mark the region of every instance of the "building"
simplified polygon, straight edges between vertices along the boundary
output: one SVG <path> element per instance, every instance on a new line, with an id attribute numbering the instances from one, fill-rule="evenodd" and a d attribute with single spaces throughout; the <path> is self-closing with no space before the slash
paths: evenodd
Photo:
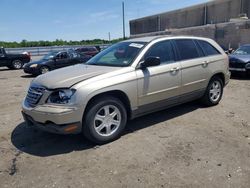
<path id="1" fill-rule="evenodd" d="M 250 21 L 248 18 L 250 15 L 250 0 L 216 0 L 190 7 L 172 11 L 158 14 L 137 19 L 130 21 L 130 33 L 131 37 L 165 34 L 180 35 L 191 35 L 202 36 L 211 38 L 215 40 L 220 44 L 225 47 L 232 47 L 237 48 L 240 44 L 250 43 Z"/>

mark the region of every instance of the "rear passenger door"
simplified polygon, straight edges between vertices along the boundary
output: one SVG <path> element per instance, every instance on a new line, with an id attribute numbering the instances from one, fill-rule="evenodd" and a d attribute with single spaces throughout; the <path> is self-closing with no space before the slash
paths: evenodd
<path id="1" fill-rule="evenodd" d="M 203 93 L 207 86 L 208 81 L 209 77 L 209 71 L 208 67 L 209 65 L 207 59 L 201 49 L 196 42 L 192 39 L 177 39 L 175 40 L 174 40 L 178 55 L 178 58 L 181 65 L 182 73 L 182 81 L 181 79 L 182 87 L 181 91 L 182 97 L 182 101 L 186 100 L 190 100 L 191 98 L 195 98 Z"/>
<path id="2" fill-rule="evenodd" d="M 139 113 L 142 113 L 146 111 L 150 111 L 154 109 L 158 109 L 162 107 L 174 104 L 180 101 L 179 99 L 181 80 L 180 63 L 175 61 L 175 54 L 172 43 L 169 39 L 164 41 L 161 41 L 154 44 L 148 50 L 141 61 L 145 60 L 148 57 L 159 57 L 161 61 L 161 64 L 157 66 L 148 67 L 145 69 L 137 69 L 136 73 L 138 80 L 138 95 L 139 109 Z"/>

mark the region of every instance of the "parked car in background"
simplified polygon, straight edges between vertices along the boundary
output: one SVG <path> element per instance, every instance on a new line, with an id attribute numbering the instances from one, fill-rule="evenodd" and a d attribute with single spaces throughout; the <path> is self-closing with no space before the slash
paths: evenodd
<path id="1" fill-rule="evenodd" d="M 28 125 L 32 126 L 55 133 L 68 134 L 82 133 L 89 139 L 99 144 L 106 143 L 118 138 L 122 133 L 128 119 L 132 119 L 139 116 L 190 101 L 200 99 L 205 105 L 210 106 L 217 105 L 222 98 L 224 86 L 229 82 L 230 74 L 228 67 L 228 57 L 218 44 L 211 39 L 194 37 L 185 37 L 158 36 L 154 37 L 137 38 L 121 42 L 113 45 L 89 60 L 86 64 L 67 67 L 38 77 L 33 80 L 30 86 L 27 96 L 22 105 L 22 110 L 24 118 Z"/>
<path id="2" fill-rule="evenodd" d="M 99 51 L 96 47 L 92 46 L 94 47 L 87 46 L 89 47 L 83 47 L 75 49 L 75 51 L 83 54 L 92 56 L 92 57 L 99 53 Z"/>
<path id="3" fill-rule="evenodd" d="M 64 67 L 73 65 L 81 63 L 85 63 L 87 61 L 92 57 L 90 56 L 78 53 L 73 50 L 69 50 L 67 51 L 57 51 L 51 52 L 44 56 L 41 60 L 28 63 L 24 65 L 24 72 L 29 74 L 36 75 L 43 74 L 49 71 Z"/>
<path id="4" fill-rule="evenodd" d="M 10 69 L 21 69 L 25 63 L 31 62 L 30 61 L 31 59 L 29 54 L 7 54 L 4 48 L 2 47 L 0 47 L 0 67 L 5 66 L 9 68 Z"/>
<path id="5" fill-rule="evenodd" d="M 229 56 L 229 70 L 233 73 L 237 72 L 250 75 L 250 44 L 246 44 L 248 45 L 244 45 L 239 48 Z"/>

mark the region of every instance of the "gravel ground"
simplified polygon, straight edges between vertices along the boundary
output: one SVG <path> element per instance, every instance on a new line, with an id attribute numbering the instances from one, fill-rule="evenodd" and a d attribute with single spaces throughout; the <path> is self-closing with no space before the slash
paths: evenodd
<path id="1" fill-rule="evenodd" d="M 211 108 L 204 108 L 196 102 L 186 104 L 139 118 L 129 122 L 124 135 L 118 140 L 102 146 L 97 146 L 84 139 L 81 135 L 74 135 L 64 136 L 51 134 L 26 127 L 21 116 L 21 102 L 25 95 L 32 77 L 26 75 L 21 71 L 13 71 L 0 67 L 0 179 L 1 187 L 106 187 L 110 188 L 115 187 L 213 187 L 222 187 L 250 188 L 250 80 L 246 78 L 233 78 L 225 89 L 223 99 L 219 105 Z"/>

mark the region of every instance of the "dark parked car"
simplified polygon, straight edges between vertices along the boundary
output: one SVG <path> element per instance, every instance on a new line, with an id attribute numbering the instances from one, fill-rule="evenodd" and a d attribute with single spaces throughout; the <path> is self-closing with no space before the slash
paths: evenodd
<path id="1" fill-rule="evenodd" d="M 96 47 L 80 47 L 82 48 L 77 48 L 75 51 L 83 54 L 92 56 L 92 57 L 99 53 L 99 52 Z"/>
<path id="2" fill-rule="evenodd" d="M 30 56 L 27 54 L 7 54 L 4 48 L 2 46 L 0 49 L 0 67 L 5 66 L 11 69 L 21 69 L 25 63 L 31 62 L 30 61 Z"/>
<path id="3" fill-rule="evenodd" d="M 244 73 L 249 75 L 250 73 L 250 44 L 246 44 L 248 45 L 244 45 L 239 48 L 233 53 L 229 56 L 229 70 L 232 72 L 239 72 Z"/>
<path id="4" fill-rule="evenodd" d="M 62 51 L 58 52 L 58 51 L 51 52 L 43 57 L 41 60 L 33 62 L 28 63 L 24 65 L 24 72 L 27 73 L 35 75 L 43 74 L 49 71 L 60 68 L 73 65 L 75 64 L 84 63 L 90 59 L 92 57 L 91 56 L 80 54 L 72 50 L 67 50 L 69 51 Z"/>

